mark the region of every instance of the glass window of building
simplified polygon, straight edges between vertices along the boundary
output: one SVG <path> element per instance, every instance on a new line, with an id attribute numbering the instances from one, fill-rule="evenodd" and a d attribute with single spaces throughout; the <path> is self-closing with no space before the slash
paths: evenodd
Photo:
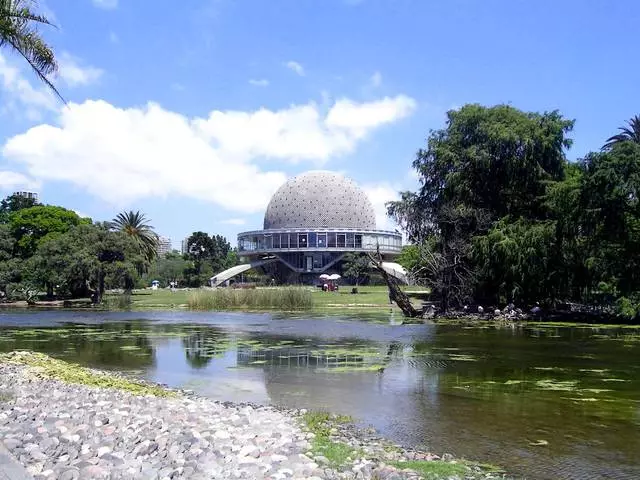
<path id="1" fill-rule="evenodd" d="M 266 236 L 265 234 L 265 248 L 268 249 L 272 249 L 273 247 L 273 237 L 271 234 L 267 234 Z"/>
<path id="2" fill-rule="evenodd" d="M 338 248 L 345 248 L 346 244 L 346 235 L 344 234 L 337 234 L 337 239 L 336 243 Z"/>
<path id="3" fill-rule="evenodd" d="M 280 248 L 280 234 L 274 234 L 273 237 L 273 248 Z"/>
<path id="4" fill-rule="evenodd" d="M 289 245 L 290 248 L 298 248 L 298 239 L 296 234 L 290 234 L 289 239 L 290 244 Z M 301 268 L 300 266 L 297 268 Z"/>
<path id="5" fill-rule="evenodd" d="M 281 248 L 289 248 L 289 234 L 281 234 Z"/>
<path id="6" fill-rule="evenodd" d="M 310 248 L 314 248 L 316 247 L 317 237 L 316 233 L 311 232 L 311 233 L 308 234 L 308 245 Z"/>
<path id="7" fill-rule="evenodd" d="M 326 233 L 319 233 L 317 236 L 317 246 L 321 248 L 323 248 L 327 246 L 327 237 Z"/>
<path id="8" fill-rule="evenodd" d="M 335 248 L 336 246 L 336 234 L 334 233 L 329 233 L 327 234 L 328 240 L 327 239 L 328 247 L 330 248 Z"/>
<path id="9" fill-rule="evenodd" d="M 299 248 L 307 248 L 307 234 L 298 234 L 298 242 Z"/>
<path id="10" fill-rule="evenodd" d="M 362 235 L 360 234 L 355 234 L 354 238 L 355 242 L 355 248 L 362 248 Z"/>
<path id="11" fill-rule="evenodd" d="M 346 246 L 349 248 L 354 248 L 354 233 L 347 233 L 346 236 Z"/>

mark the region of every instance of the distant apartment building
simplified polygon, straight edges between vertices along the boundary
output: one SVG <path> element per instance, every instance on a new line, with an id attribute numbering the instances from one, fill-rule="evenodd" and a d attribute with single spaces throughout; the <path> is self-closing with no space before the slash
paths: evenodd
<path id="1" fill-rule="evenodd" d="M 159 236 L 158 240 L 157 253 L 159 257 L 161 257 L 172 251 L 172 243 L 170 238 L 169 237 Z"/>
<path id="2" fill-rule="evenodd" d="M 25 191 L 18 191 L 13 193 L 13 195 L 18 196 L 29 199 L 33 199 L 37 204 L 39 200 L 38 197 L 38 193 Z"/>
<path id="3" fill-rule="evenodd" d="M 191 237 L 185 237 L 181 242 L 181 251 L 182 255 L 185 255 L 190 252 L 188 252 L 188 239 Z"/>

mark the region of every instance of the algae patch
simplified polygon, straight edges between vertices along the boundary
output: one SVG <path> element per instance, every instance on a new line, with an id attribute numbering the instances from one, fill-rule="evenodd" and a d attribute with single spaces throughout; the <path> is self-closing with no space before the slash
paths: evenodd
<path id="1" fill-rule="evenodd" d="M 38 353 L 22 351 L 16 351 L 0 355 L 0 362 L 12 363 L 26 366 L 30 368 L 31 372 L 38 376 L 62 381 L 62 382 L 102 388 L 112 388 L 126 391 L 135 395 L 152 395 L 162 397 L 177 396 L 175 392 L 158 386 L 135 381 L 110 374 L 95 371 Z"/>

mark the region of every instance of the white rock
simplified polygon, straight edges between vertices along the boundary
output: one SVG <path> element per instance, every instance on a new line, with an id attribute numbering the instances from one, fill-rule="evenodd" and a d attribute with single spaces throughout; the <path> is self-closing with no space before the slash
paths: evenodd
<path id="1" fill-rule="evenodd" d="M 227 431 L 223 430 L 218 430 L 214 432 L 214 437 L 218 439 L 228 439 L 230 438 L 230 434 Z"/>

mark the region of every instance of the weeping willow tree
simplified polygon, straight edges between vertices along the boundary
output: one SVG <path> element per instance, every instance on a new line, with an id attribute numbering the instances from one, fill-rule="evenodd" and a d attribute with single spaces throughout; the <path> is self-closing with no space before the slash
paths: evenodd
<path id="1" fill-rule="evenodd" d="M 0 48 L 6 48 L 22 57 L 29 65 L 38 78 L 47 85 L 56 96 L 64 101 L 61 95 L 49 78 L 49 76 L 57 72 L 58 66 L 53 50 L 42 38 L 38 29 L 41 25 L 54 26 L 46 17 L 37 11 L 38 3 L 34 0 L 0 0 Z"/>
<path id="2" fill-rule="evenodd" d="M 549 210 L 544 198 L 549 185 L 563 180 L 567 162 L 564 151 L 572 144 L 567 137 L 573 126 L 573 121 L 565 119 L 557 112 L 541 113 L 524 112 L 507 105 L 489 106 L 467 105 L 460 109 L 448 112 L 447 127 L 430 133 L 426 147 L 419 150 L 413 163 L 422 184 L 417 192 L 403 192 L 400 200 L 387 205 L 389 214 L 406 232 L 410 241 L 417 245 L 431 244 L 420 267 L 423 278 L 437 297 L 443 312 L 475 297 L 494 296 L 495 284 L 512 291 L 519 280 L 509 278 L 486 282 L 483 276 L 493 274 L 497 267 L 479 262 L 474 251 L 483 249 L 493 255 L 493 240 L 500 240 L 495 232 L 484 242 L 477 239 L 491 234 L 494 225 L 502 219 L 511 224 L 523 217 L 533 222 L 546 220 Z M 519 263 L 517 269 L 526 265 Z"/>

